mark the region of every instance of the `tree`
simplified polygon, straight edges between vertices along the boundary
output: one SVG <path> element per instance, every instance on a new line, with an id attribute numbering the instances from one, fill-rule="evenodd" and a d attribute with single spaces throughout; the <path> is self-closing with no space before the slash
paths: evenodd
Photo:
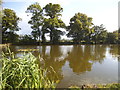
<path id="1" fill-rule="evenodd" d="M 36 42 L 39 36 L 38 31 L 34 30 L 31 32 L 31 34 L 33 37 Z"/>
<path id="2" fill-rule="evenodd" d="M 99 43 L 104 43 L 106 39 L 107 35 L 107 31 L 103 24 L 99 25 L 101 26 L 96 26 L 92 27 L 94 28 L 94 33 L 92 33 L 92 40 L 96 43 L 94 44 Z"/>
<path id="3" fill-rule="evenodd" d="M 87 15 L 86 14 L 79 13 L 75 14 L 70 20 L 70 23 L 68 24 L 70 24 L 67 29 L 68 31 L 67 37 L 68 35 L 68 37 L 72 37 L 74 41 L 74 42 L 78 43 L 82 41 L 83 41 L 83 40 L 88 42 L 90 38 L 90 33 L 91 35 L 92 30 L 91 26 L 93 25 L 92 20 L 92 18 L 91 17 L 87 17 Z"/>
<path id="4" fill-rule="evenodd" d="M 32 15 L 31 19 L 28 23 L 32 25 L 31 28 L 33 29 L 32 34 L 34 38 L 35 39 L 39 38 L 39 42 L 40 42 L 40 38 L 42 34 L 42 28 L 44 17 L 43 19 L 43 14 L 41 6 L 40 7 L 39 3 L 34 3 L 36 4 L 33 4 L 28 7 L 26 12 L 28 13 L 32 13 Z"/>
<path id="5" fill-rule="evenodd" d="M 60 35 L 62 35 L 63 34 L 61 30 L 58 30 L 58 28 L 64 28 L 65 26 L 64 22 L 60 19 L 61 13 L 63 11 L 63 7 L 62 9 L 61 6 L 58 4 L 54 4 L 50 3 L 46 5 L 43 9 L 44 9 L 46 18 L 44 20 L 44 24 L 45 22 L 44 27 L 44 28 L 50 32 L 50 41 L 51 43 L 55 43 L 58 42 L 59 38 L 60 40 Z"/>
<path id="6" fill-rule="evenodd" d="M 32 44 L 30 43 L 34 44 L 35 42 L 35 41 L 32 37 L 31 35 L 23 35 L 19 37 L 19 40 L 20 44 Z"/>
<path id="7" fill-rule="evenodd" d="M 3 43 L 13 43 L 15 38 L 16 37 L 12 38 L 11 36 L 15 36 L 16 35 L 15 31 L 19 31 L 20 29 L 18 26 L 18 24 L 21 19 L 18 17 L 17 16 L 15 12 L 13 10 L 9 9 L 5 9 L 3 10 L 2 23 L 2 39 Z"/>
<path id="8" fill-rule="evenodd" d="M 110 32 L 107 33 L 106 43 L 112 44 L 117 43 L 116 40 L 117 42 L 116 38 L 116 35 L 114 33 Z"/>
<path id="9" fill-rule="evenodd" d="M 117 29 L 116 31 L 110 32 L 107 33 L 106 42 L 107 43 L 113 44 L 117 44 L 119 42 L 118 38 L 119 34 Z"/>

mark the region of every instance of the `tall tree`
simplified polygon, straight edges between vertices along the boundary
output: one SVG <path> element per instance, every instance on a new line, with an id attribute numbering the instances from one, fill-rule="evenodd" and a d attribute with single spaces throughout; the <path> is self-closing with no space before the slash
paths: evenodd
<path id="1" fill-rule="evenodd" d="M 72 37 L 75 43 L 76 42 L 77 43 L 82 41 L 85 40 L 89 41 L 90 35 L 92 31 L 91 25 L 92 26 L 93 25 L 92 20 L 92 18 L 87 16 L 87 15 L 82 13 L 78 13 L 76 14 L 70 19 L 70 23 L 68 24 L 70 24 L 67 29 L 68 29 L 68 34 L 67 35 L 68 37 Z"/>
<path id="2" fill-rule="evenodd" d="M 61 13 L 63 11 L 63 7 L 62 9 L 61 6 L 58 4 L 54 4 L 51 3 L 47 4 L 44 8 L 46 19 L 45 17 L 44 23 L 45 21 L 44 28 L 47 29 L 50 33 L 50 41 L 51 43 L 55 43 L 58 42 L 59 38 L 60 40 L 60 35 L 63 34 L 61 30 L 58 30 L 58 28 L 64 28 L 65 26 L 64 22 L 60 19 Z"/>
<path id="3" fill-rule="evenodd" d="M 41 6 L 40 7 L 39 3 L 35 3 L 35 4 L 30 5 L 27 9 L 26 13 L 31 13 L 32 15 L 31 19 L 28 23 L 32 25 L 31 28 L 33 29 L 32 34 L 35 39 L 39 38 L 39 43 L 40 41 L 40 40 L 42 33 L 42 28 L 44 17 L 43 19 L 43 14 Z"/>
<path id="4" fill-rule="evenodd" d="M 99 25 L 101 26 L 96 26 L 92 27 L 94 28 L 94 33 L 92 33 L 92 40 L 96 43 L 104 43 L 106 39 L 107 35 L 107 31 L 103 24 Z"/>
<path id="5" fill-rule="evenodd" d="M 19 31 L 21 29 L 18 27 L 18 23 L 21 19 L 18 17 L 17 16 L 15 12 L 13 10 L 9 9 L 5 9 L 3 10 L 2 23 L 2 37 L 3 35 L 2 39 L 3 43 L 9 43 L 7 42 L 13 43 L 15 38 L 17 38 L 13 36 L 17 36 L 16 35 L 15 31 Z"/>

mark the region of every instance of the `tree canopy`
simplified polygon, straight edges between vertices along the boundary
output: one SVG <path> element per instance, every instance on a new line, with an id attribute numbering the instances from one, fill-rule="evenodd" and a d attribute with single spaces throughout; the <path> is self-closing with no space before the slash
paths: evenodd
<path id="1" fill-rule="evenodd" d="M 62 35 L 63 34 L 61 30 L 58 30 L 58 28 L 64 28 L 65 27 L 65 23 L 60 19 L 61 13 L 63 10 L 63 8 L 58 4 L 54 4 L 50 3 L 46 5 L 43 9 L 44 9 L 46 18 L 45 17 L 44 24 L 45 22 L 44 27 L 45 28 L 50 32 L 50 41 L 51 43 L 55 43 L 58 42 L 59 38 L 60 40 L 60 35 Z"/>
<path id="2" fill-rule="evenodd" d="M 107 31 L 103 24 L 99 25 L 101 26 L 94 26 L 93 29 L 94 27 L 94 32 L 92 34 L 92 40 L 96 43 L 102 43 L 106 41 L 107 33 Z"/>
<path id="3" fill-rule="evenodd" d="M 17 16 L 15 12 L 13 10 L 9 9 L 5 9 L 3 10 L 2 23 L 2 31 L 3 39 L 2 37 L 4 43 L 5 42 L 13 42 L 15 37 L 12 39 L 11 35 L 14 35 L 15 33 L 15 31 L 19 31 L 20 29 L 18 25 L 18 24 L 21 19 L 18 17 Z M 9 38 L 8 39 L 8 37 L 9 37 Z"/>
<path id="4" fill-rule="evenodd" d="M 40 37 L 42 33 L 41 31 L 41 27 L 43 24 L 43 15 L 41 5 L 40 7 L 39 3 L 34 3 L 36 4 L 33 4 L 28 7 L 26 12 L 29 13 L 33 14 L 32 15 L 31 19 L 28 23 L 32 25 L 31 28 L 33 29 L 32 34 L 35 40 L 39 38 L 39 42 L 40 41 Z"/>
<path id="5" fill-rule="evenodd" d="M 89 34 L 90 35 L 92 31 L 91 25 L 92 26 L 93 25 L 92 20 L 92 18 L 87 16 L 86 14 L 81 13 L 77 13 L 70 19 L 70 23 L 68 24 L 70 24 L 67 29 L 69 33 L 67 35 L 68 37 L 72 37 L 75 42 L 80 42 L 84 40 L 84 41 L 90 38 Z"/>

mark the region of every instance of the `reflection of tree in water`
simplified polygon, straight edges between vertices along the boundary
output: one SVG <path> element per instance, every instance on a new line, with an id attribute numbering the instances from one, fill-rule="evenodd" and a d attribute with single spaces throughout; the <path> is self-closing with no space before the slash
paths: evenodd
<path id="1" fill-rule="evenodd" d="M 106 45 L 94 45 L 90 48 L 93 48 L 91 49 L 92 51 L 91 52 L 92 56 L 91 54 L 91 59 L 93 62 L 97 62 L 102 63 L 103 59 L 104 60 L 106 52 Z"/>
<path id="2" fill-rule="evenodd" d="M 61 60 L 60 58 L 62 55 L 62 53 L 59 46 L 55 45 L 56 46 L 50 46 L 50 53 L 48 54 L 45 53 L 46 49 L 46 46 L 43 46 L 42 49 L 42 56 L 44 60 L 44 64 L 45 68 L 47 68 L 50 72 L 47 74 L 49 78 L 51 78 L 55 80 L 59 80 L 57 79 L 61 80 L 63 78 L 62 71 L 62 67 L 65 63 L 65 60 Z"/>
<path id="3" fill-rule="evenodd" d="M 73 48 L 71 52 L 69 54 L 67 58 L 69 61 L 70 68 L 74 69 L 73 70 L 73 72 L 79 73 L 87 71 L 90 71 L 91 69 L 92 63 L 89 62 L 88 59 L 89 61 L 89 56 L 87 55 L 90 55 L 85 53 L 87 52 L 83 52 L 83 47 L 79 45 L 75 45 L 74 47 L 73 45 Z M 88 51 L 87 53 L 89 53 Z M 86 55 L 88 56 L 85 56 Z"/>
<path id="4" fill-rule="evenodd" d="M 110 54 L 111 54 L 115 56 L 116 56 L 120 55 L 119 51 L 120 52 L 119 50 L 120 50 L 120 49 L 117 49 L 120 47 L 120 45 L 111 45 L 109 46 L 110 50 L 110 52 L 109 50 Z"/>
<path id="5" fill-rule="evenodd" d="M 91 71 L 92 66 L 93 62 L 97 62 L 95 61 L 99 62 L 103 61 L 105 57 L 106 48 L 104 46 L 100 46 L 100 45 L 94 47 L 91 45 L 85 45 L 83 50 L 83 47 L 81 45 L 78 45 L 74 46 L 72 50 L 68 55 L 69 56 L 65 59 L 69 60 L 69 61 L 70 68 L 72 68 L 73 72 L 80 73 L 88 71 Z"/>

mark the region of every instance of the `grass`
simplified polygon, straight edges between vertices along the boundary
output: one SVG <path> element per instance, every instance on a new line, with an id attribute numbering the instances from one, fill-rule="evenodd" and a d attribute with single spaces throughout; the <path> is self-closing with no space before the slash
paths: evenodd
<path id="1" fill-rule="evenodd" d="M 113 83 L 109 84 L 106 84 L 102 85 L 104 84 L 91 85 L 82 85 L 81 87 L 77 86 L 71 86 L 68 88 L 73 90 L 75 89 L 76 90 L 81 90 L 86 88 L 87 89 L 94 89 L 99 90 L 108 89 L 112 90 L 116 89 L 120 89 L 120 83 Z"/>
<path id="2" fill-rule="evenodd" d="M 11 52 L 8 48 L 8 53 L 3 53 L 2 55 L 2 59 L 1 57 L 0 62 L 2 62 L 2 72 L 1 74 L 2 78 L 0 84 L 1 82 L 1 88 L 9 89 L 10 88 L 54 88 L 56 87 L 56 83 L 55 85 L 54 81 L 49 80 L 47 76 L 46 77 L 47 70 L 40 67 L 39 66 L 36 62 L 37 62 L 37 58 L 30 53 L 24 53 L 24 55 L 20 57 L 15 58 L 15 56 L 13 52 Z"/>

